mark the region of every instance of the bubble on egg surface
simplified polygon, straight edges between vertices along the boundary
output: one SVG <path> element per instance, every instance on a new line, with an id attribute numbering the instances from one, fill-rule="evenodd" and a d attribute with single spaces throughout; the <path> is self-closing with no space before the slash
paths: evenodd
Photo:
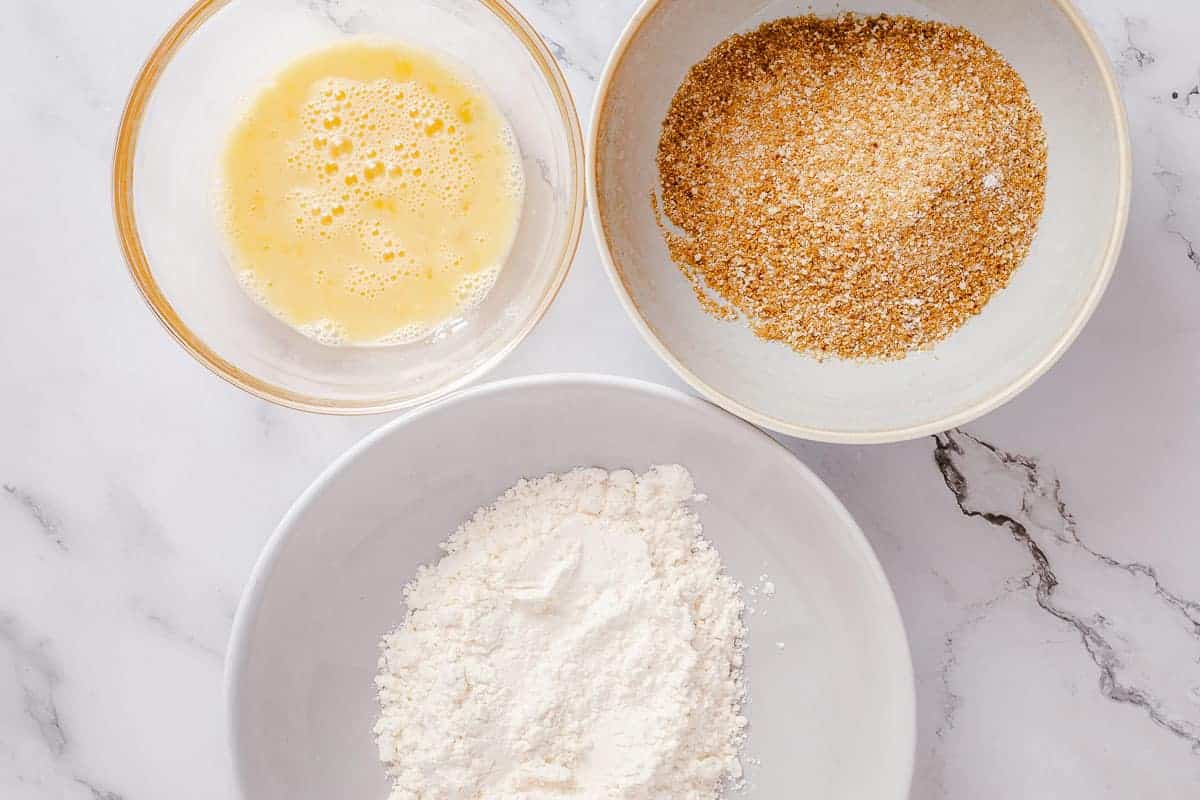
<path id="1" fill-rule="evenodd" d="M 269 302 L 266 295 L 263 284 L 252 270 L 242 270 L 237 273 L 238 283 L 246 294 L 260 304 L 265 306 L 269 306 Z"/>
<path id="2" fill-rule="evenodd" d="M 490 292 L 494 286 L 500 273 L 500 266 L 493 267 L 464 275 L 460 278 L 456 287 L 456 296 L 458 300 L 460 309 L 465 313 L 478 307 Z"/>
<path id="3" fill-rule="evenodd" d="M 382 345 L 399 345 L 416 343 L 430 337 L 435 333 L 435 327 L 422 323 L 410 323 L 380 338 L 376 343 Z"/>
<path id="4" fill-rule="evenodd" d="M 344 344 L 347 340 L 344 328 L 339 324 L 327 319 L 321 319 L 314 322 L 307 323 L 297 326 L 297 330 L 306 336 L 324 345 L 335 346 Z"/>
<path id="5" fill-rule="evenodd" d="M 386 196 L 407 200 L 414 211 L 422 206 L 421 192 L 394 193 L 396 187 L 418 186 L 448 207 L 459 201 L 464 193 L 478 181 L 472 164 L 461 155 L 468 150 L 466 125 L 455 121 L 455 111 L 447 101 L 430 93 L 428 88 L 417 82 L 398 83 L 383 78 L 367 83 L 332 77 L 316 84 L 301 115 L 307 135 L 300 140 L 306 145 L 290 156 L 296 164 L 308 169 L 321 185 L 349 187 L 358 200 L 368 203 Z M 503 126 L 504 146 L 516 151 L 511 132 Z M 506 178 L 505 189 L 510 195 L 514 191 L 514 179 Z"/>
<path id="6" fill-rule="evenodd" d="M 242 247 L 233 260 L 253 276 L 303 272 L 277 282 L 275 290 L 254 279 L 242 283 L 248 294 L 278 316 L 320 343 L 403 344 L 428 338 L 479 305 L 492 286 L 515 235 L 525 181 L 512 131 L 483 95 L 464 100 L 463 82 L 443 75 L 432 81 L 432 63 L 413 56 L 409 67 L 383 70 L 389 76 L 366 80 L 332 77 L 313 80 L 314 66 L 297 72 L 305 83 L 289 85 L 296 102 L 285 118 L 248 120 L 272 125 L 257 132 L 259 142 L 275 140 L 275 154 L 263 149 L 240 193 L 224 192 L 223 221 L 231 238 L 273 238 L 269 247 Z M 320 323 L 296 324 L 292 316 L 309 317 L 312 310 L 327 311 Z M 261 189 L 268 197 L 266 213 L 245 198 Z M 370 70 L 334 68 L 330 74 L 361 74 Z M 273 85 L 282 86 L 289 77 L 285 70 Z M 289 308 L 305 308 L 303 314 L 289 314 Z"/>

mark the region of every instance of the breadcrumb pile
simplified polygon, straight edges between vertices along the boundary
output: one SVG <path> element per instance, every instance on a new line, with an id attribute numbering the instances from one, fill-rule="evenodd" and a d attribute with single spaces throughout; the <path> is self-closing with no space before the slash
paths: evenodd
<path id="1" fill-rule="evenodd" d="M 746 319 L 758 336 L 819 357 L 893 359 L 937 343 L 978 312 L 1008 280 L 1027 253 L 1043 210 L 1047 149 L 1042 120 L 1017 72 L 995 51 L 964 28 L 906 17 L 845 14 L 836 18 L 798 17 L 777 20 L 722 42 L 686 75 L 664 120 L 656 158 L 662 187 L 661 211 L 677 230 L 659 218 L 672 258 L 690 280 L 702 305 L 717 317 Z"/>

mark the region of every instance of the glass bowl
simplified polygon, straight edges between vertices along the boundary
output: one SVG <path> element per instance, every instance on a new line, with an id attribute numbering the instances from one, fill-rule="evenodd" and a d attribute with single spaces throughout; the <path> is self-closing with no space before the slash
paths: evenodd
<path id="1" fill-rule="evenodd" d="M 464 385 L 496 365 L 532 330 L 556 296 L 578 246 L 584 207 L 582 134 L 569 90 L 553 58 L 535 30 L 503 0 L 200 0 L 165 34 L 136 79 L 120 125 L 114 161 L 114 209 L 120 241 L 134 281 L 156 315 L 189 353 L 226 380 L 260 397 L 295 409 L 342 414 L 381 412 L 417 404 Z M 418 343 L 380 347 L 330 347 L 311 340 L 274 317 L 244 293 L 227 258 L 212 199 L 219 154 L 240 110 L 287 62 L 310 51 L 356 37 L 397 42 L 438 53 L 476 77 L 505 114 L 516 136 L 525 175 L 525 198 L 516 239 L 494 287 L 483 302 L 447 331 Z"/>

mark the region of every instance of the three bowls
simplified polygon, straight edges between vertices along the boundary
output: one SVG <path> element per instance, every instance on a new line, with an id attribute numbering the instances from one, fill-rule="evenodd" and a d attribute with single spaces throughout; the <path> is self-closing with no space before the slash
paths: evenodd
<path id="1" fill-rule="evenodd" d="M 647 341 L 694 389 L 735 414 L 767 428 L 816 440 L 866 443 L 911 438 L 966 422 L 1015 396 L 1060 358 L 1094 310 L 1114 268 L 1128 212 L 1131 164 L 1123 110 L 1111 69 L 1089 30 L 1067 0 L 1018 0 L 999 6 L 966 0 L 855 4 L 860 13 L 904 13 L 967 26 L 995 48 L 1020 72 L 1044 117 L 1050 157 L 1045 211 L 1033 249 L 1010 283 L 978 316 L 936 348 L 890 363 L 817 362 L 704 314 L 665 249 L 651 209 L 659 125 L 684 72 L 724 38 L 780 16 L 844 11 L 835 2 L 648 0 L 635 15 L 614 50 L 600 82 L 587 157 L 572 100 L 553 57 L 536 32 L 504 0 L 357 0 L 307 4 L 286 0 L 201 0 L 168 32 L 137 79 L 120 128 L 114 166 L 114 203 L 120 239 L 135 282 L 154 312 L 183 346 L 215 373 L 257 396 L 294 408 L 331 413 L 370 413 L 410 406 L 444 395 L 482 375 L 516 347 L 552 303 L 574 256 L 583 220 L 585 182 L 602 259 L 622 304 Z M 562 377 L 516 381 L 461 393 L 382 428 L 329 468 L 288 513 L 263 553 L 237 615 L 227 670 L 231 731 L 240 782 L 248 797 L 318 797 L 387 791 L 368 736 L 376 706 L 370 688 L 378 636 L 403 616 L 398 584 L 469 511 L 521 477 L 585 464 L 621 467 L 675 460 L 687 465 L 714 498 L 704 521 L 731 568 L 745 576 L 770 560 L 783 605 L 762 637 L 798 636 L 792 653 L 771 663 L 772 640 L 752 645 L 751 682 L 782 687 L 801 669 L 814 678 L 749 709 L 765 747 L 761 788 L 771 797 L 805 788 L 827 796 L 904 797 L 912 771 L 914 700 L 906 638 L 886 578 L 853 520 L 817 478 L 764 434 L 698 400 L 638 382 Z M 455 56 L 486 85 L 515 129 L 525 169 L 528 194 L 516 245 L 494 290 L 460 331 L 416 346 L 328 349 L 285 327 L 241 294 L 213 223 L 211 166 L 242 98 L 294 56 L 349 36 L 395 38 Z M 529 418 L 543 420 L 539 437 L 528 435 Z"/>

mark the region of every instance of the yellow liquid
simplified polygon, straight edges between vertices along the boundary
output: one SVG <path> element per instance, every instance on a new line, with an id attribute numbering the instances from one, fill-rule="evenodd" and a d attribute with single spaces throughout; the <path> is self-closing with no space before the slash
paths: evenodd
<path id="1" fill-rule="evenodd" d="M 477 305 L 493 284 L 515 236 L 524 193 L 518 152 L 509 126 L 493 102 L 479 88 L 427 53 L 392 44 L 348 43 L 310 54 L 289 65 L 256 97 L 231 134 L 221 162 L 220 215 L 234 264 L 243 287 L 270 311 L 305 334 L 329 344 L 386 344 L 418 340 Z"/>

